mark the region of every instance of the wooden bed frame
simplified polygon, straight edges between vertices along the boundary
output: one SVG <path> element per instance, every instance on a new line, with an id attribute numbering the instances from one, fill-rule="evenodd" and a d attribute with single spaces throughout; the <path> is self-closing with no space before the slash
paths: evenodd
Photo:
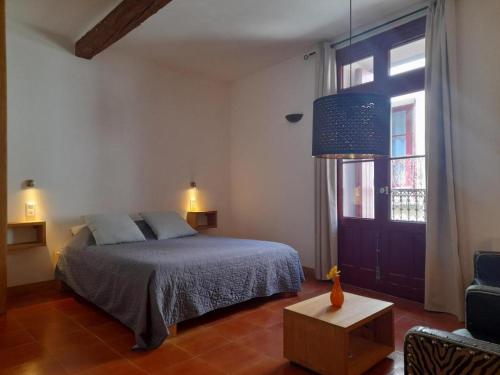
<path id="1" fill-rule="evenodd" d="M 173 337 L 177 336 L 177 324 L 173 324 L 175 325 L 168 326 L 169 336 L 169 337 Z"/>

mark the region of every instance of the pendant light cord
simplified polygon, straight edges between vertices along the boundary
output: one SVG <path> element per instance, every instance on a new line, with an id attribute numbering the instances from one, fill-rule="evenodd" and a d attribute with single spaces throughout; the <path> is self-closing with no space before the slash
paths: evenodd
<path id="1" fill-rule="evenodd" d="M 349 31 L 349 46 L 353 45 L 352 44 L 352 0 L 350 0 L 349 15 L 349 26 L 350 24 Z"/>
<path id="2" fill-rule="evenodd" d="M 350 0 L 349 3 L 349 47 L 351 47 L 352 43 L 352 0 Z M 352 87 L 352 58 L 350 54 L 349 55 L 349 62 L 350 60 L 349 69 L 350 74 L 349 79 L 349 87 Z"/>

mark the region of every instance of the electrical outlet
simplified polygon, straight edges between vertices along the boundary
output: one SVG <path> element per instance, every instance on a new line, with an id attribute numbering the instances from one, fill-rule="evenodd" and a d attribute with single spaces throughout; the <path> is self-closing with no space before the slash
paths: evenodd
<path id="1" fill-rule="evenodd" d="M 34 219 L 36 216 L 36 204 L 33 202 L 26 202 L 25 207 L 25 215 L 27 219 Z"/>

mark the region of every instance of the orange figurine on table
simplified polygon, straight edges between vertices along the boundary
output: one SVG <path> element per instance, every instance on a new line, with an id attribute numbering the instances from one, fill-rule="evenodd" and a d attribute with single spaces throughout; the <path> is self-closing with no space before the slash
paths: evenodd
<path id="1" fill-rule="evenodd" d="M 333 266 L 327 275 L 327 278 L 333 281 L 332 290 L 330 296 L 330 300 L 333 307 L 337 308 L 341 308 L 344 302 L 344 296 L 343 291 L 341 287 L 340 280 L 340 272 L 337 266 Z"/>

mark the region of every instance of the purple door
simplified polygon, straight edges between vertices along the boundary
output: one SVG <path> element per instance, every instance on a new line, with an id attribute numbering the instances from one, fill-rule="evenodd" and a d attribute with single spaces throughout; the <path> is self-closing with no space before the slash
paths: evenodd
<path id="1" fill-rule="evenodd" d="M 337 71 L 340 92 L 379 92 L 390 96 L 392 107 L 391 130 L 391 157 L 374 160 L 342 160 L 338 164 L 339 264 L 343 273 L 343 282 L 419 301 L 423 300 L 424 293 L 426 193 L 425 176 L 425 103 L 424 80 L 425 54 L 425 19 L 419 19 L 337 51 Z"/>

